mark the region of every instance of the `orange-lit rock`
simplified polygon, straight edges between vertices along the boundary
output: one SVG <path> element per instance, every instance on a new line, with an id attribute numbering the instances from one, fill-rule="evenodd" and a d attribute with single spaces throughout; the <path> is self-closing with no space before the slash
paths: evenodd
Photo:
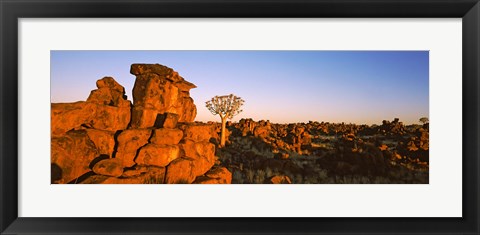
<path id="1" fill-rule="evenodd" d="M 195 179 L 195 175 L 193 174 L 192 170 L 194 167 L 193 162 L 191 159 L 185 158 L 180 158 L 173 161 L 167 166 L 165 178 L 165 183 L 170 184 L 188 184 L 192 183 Z"/>
<path id="2" fill-rule="evenodd" d="M 281 175 L 276 175 L 278 176 L 274 176 L 268 179 L 268 183 L 275 184 L 290 184 L 292 183 L 291 179 L 287 176 Z"/>
<path id="3" fill-rule="evenodd" d="M 52 136 L 60 136 L 69 130 L 81 128 L 91 128 L 103 130 L 114 131 L 126 129 L 130 121 L 131 116 L 130 101 L 126 100 L 124 88 L 117 83 L 110 76 L 97 81 L 97 86 L 100 88 L 92 91 L 86 102 L 82 101 L 73 103 L 51 103 L 51 128 Z"/>
<path id="4" fill-rule="evenodd" d="M 156 64 L 132 64 L 130 72 L 136 76 L 135 84 L 133 90 L 134 108 L 132 111 L 132 120 L 131 124 L 132 128 L 143 128 L 155 126 L 155 122 L 158 114 L 169 113 L 174 113 L 179 115 L 178 121 L 183 122 L 189 122 L 193 121 L 196 115 L 196 107 L 193 102 L 193 100 L 190 96 L 188 91 L 196 86 L 186 81 L 172 69 L 162 65 Z"/>
<path id="5" fill-rule="evenodd" d="M 181 130 L 177 129 L 171 129 L 162 128 L 158 129 L 154 129 L 153 131 L 153 135 L 150 141 L 152 143 L 160 145 L 174 145 L 178 144 L 183 137 L 183 133 Z"/>
<path id="6" fill-rule="evenodd" d="M 121 159 L 125 167 L 130 167 L 135 164 L 134 160 L 136 156 L 138 149 L 147 144 L 149 139 L 151 136 L 152 130 L 148 129 L 130 129 L 123 131 L 118 135 L 117 140 L 118 145 L 116 155 L 115 153 L 115 158 Z"/>
<path id="7" fill-rule="evenodd" d="M 89 165 L 99 154 L 95 145 L 90 139 L 85 131 L 80 130 L 78 131 L 71 131 L 60 137 L 53 137 L 51 140 L 51 158 L 52 170 L 56 168 L 55 177 L 59 183 L 67 183 L 76 179 L 77 178 L 90 171 Z"/>
<path id="8" fill-rule="evenodd" d="M 125 171 L 121 177 L 116 177 L 101 175 L 93 175 L 80 182 L 82 184 L 163 184 L 165 175 L 165 168 L 159 167 L 155 167 L 151 166 L 147 167 L 142 166 L 132 170 Z M 132 172 L 136 172 L 136 174 L 132 174 Z M 128 175 L 129 172 L 132 175 Z"/>
<path id="9" fill-rule="evenodd" d="M 160 128 L 175 128 L 178 122 L 179 116 L 178 114 L 172 113 L 165 113 L 161 114 L 158 114 L 155 121 L 155 127 Z"/>
<path id="10" fill-rule="evenodd" d="M 206 176 L 210 178 L 215 179 L 221 184 L 231 184 L 232 178 L 232 174 L 227 168 L 223 167 L 215 167 L 208 171 L 205 175 Z"/>
<path id="11" fill-rule="evenodd" d="M 407 149 L 410 151 L 417 151 L 418 149 L 419 148 L 415 145 L 414 141 L 409 141 L 407 145 Z"/>
<path id="12" fill-rule="evenodd" d="M 118 159 L 114 158 L 109 158 L 111 159 L 105 159 L 100 161 L 95 164 L 92 170 L 97 174 L 99 175 L 103 175 L 117 177 L 121 176 L 123 173 L 123 166 L 122 162 Z"/>
<path id="13" fill-rule="evenodd" d="M 196 142 L 208 141 L 212 138 L 216 137 L 215 129 L 215 125 L 211 124 L 195 123 L 181 123 L 177 125 L 179 129 L 183 130 L 184 134 L 184 139 L 189 140 Z"/>
<path id="14" fill-rule="evenodd" d="M 382 151 L 384 151 L 388 150 L 388 146 L 384 144 L 383 143 L 380 147 L 379 145 L 379 149 Z"/>
<path id="15" fill-rule="evenodd" d="M 92 90 L 89 97 L 87 98 L 87 102 L 110 106 L 121 107 L 129 108 L 131 104 L 127 99 L 124 87 L 119 84 L 111 77 L 104 77 L 96 82 L 98 90 Z"/>
<path id="16" fill-rule="evenodd" d="M 176 159 L 180 156 L 180 148 L 176 145 L 167 145 L 147 144 L 141 148 L 135 161 L 138 165 L 149 165 L 163 167 L 167 165 L 172 161 Z"/>
<path id="17" fill-rule="evenodd" d="M 215 179 L 204 176 L 201 176 L 197 177 L 193 183 L 194 184 L 223 184 L 217 179 Z"/>
<path id="18" fill-rule="evenodd" d="M 114 150 L 115 144 L 114 136 L 114 132 L 110 131 L 106 131 L 94 129 L 84 129 L 87 134 L 90 140 L 93 142 L 97 149 L 100 154 L 104 154 L 109 156 L 111 157 Z"/>
<path id="19" fill-rule="evenodd" d="M 202 175 L 210 169 L 214 165 L 215 161 L 215 145 L 206 141 L 200 142 L 194 142 L 190 140 L 184 140 L 184 142 L 180 145 L 186 157 L 190 158 L 193 162 L 193 166 L 192 173 L 196 176 Z"/>

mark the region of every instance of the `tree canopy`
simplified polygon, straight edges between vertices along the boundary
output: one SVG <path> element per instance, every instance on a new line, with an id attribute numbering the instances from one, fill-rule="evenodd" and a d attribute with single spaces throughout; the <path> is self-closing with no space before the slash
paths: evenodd
<path id="1" fill-rule="evenodd" d="M 214 115 L 220 115 L 221 119 L 225 118 L 230 119 L 242 112 L 243 110 L 240 109 L 244 102 L 244 100 L 232 94 L 228 95 L 220 96 L 214 96 L 211 100 L 206 102 L 206 106 L 209 111 Z"/>

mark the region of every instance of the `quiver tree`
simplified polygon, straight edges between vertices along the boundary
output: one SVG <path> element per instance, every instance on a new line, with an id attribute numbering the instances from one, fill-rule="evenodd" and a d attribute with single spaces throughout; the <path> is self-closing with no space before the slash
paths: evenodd
<path id="1" fill-rule="evenodd" d="M 214 115 L 219 115 L 221 119 L 222 124 L 221 129 L 221 136 L 220 147 L 225 146 L 225 141 L 226 123 L 227 119 L 232 119 L 236 115 L 243 111 L 240 108 L 244 102 L 241 98 L 231 94 L 230 95 L 218 96 L 213 97 L 211 100 L 206 102 L 206 106 L 209 111 Z"/>

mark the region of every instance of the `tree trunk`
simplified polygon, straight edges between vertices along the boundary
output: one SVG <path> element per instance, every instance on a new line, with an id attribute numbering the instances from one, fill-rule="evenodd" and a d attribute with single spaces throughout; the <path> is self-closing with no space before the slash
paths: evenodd
<path id="1" fill-rule="evenodd" d="M 221 135 L 220 147 L 224 147 L 225 145 L 225 139 L 226 125 L 226 121 L 227 119 L 225 118 L 220 119 L 222 120 Z"/>

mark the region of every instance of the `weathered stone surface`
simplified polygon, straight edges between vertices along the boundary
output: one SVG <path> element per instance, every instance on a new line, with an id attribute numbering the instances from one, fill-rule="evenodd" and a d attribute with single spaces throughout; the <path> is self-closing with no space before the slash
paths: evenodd
<path id="1" fill-rule="evenodd" d="M 52 170 L 56 170 L 55 174 L 57 179 L 57 183 L 67 183 L 74 180 L 84 174 L 90 171 L 89 165 L 99 154 L 97 149 L 93 142 L 90 139 L 85 131 L 80 130 L 78 131 L 71 131 L 60 137 L 53 137 L 51 140 L 51 158 Z"/>
<path id="2" fill-rule="evenodd" d="M 178 122 L 179 116 L 178 114 L 172 113 L 166 113 L 162 114 L 158 114 L 155 121 L 155 127 L 162 128 L 175 128 Z"/>
<path id="3" fill-rule="evenodd" d="M 97 105 L 93 109 L 94 114 L 87 124 L 90 124 L 92 128 L 103 130 L 116 131 L 126 129 L 130 121 L 131 113 L 130 107 L 118 107 L 103 105 Z"/>
<path id="4" fill-rule="evenodd" d="M 140 150 L 137 157 L 136 156 L 135 162 L 140 165 L 150 165 L 162 167 L 166 166 L 172 161 L 176 159 L 180 156 L 180 148 L 176 145 L 166 145 L 148 144 L 143 147 Z"/>
<path id="5" fill-rule="evenodd" d="M 88 104 L 84 102 L 77 102 L 73 103 L 51 103 L 51 130 L 52 136 L 61 136 L 68 131 L 80 126 L 85 123 L 89 123 L 93 116 L 94 110 L 97 105 Z"/>
<path id="6" fill-rule="evenodd" d="M 53 136 L 60 136 L 70 130 L 83 126 L 87 128 L 93 128 L 102 130 L 115 131 L 124 129 L 127 127 L 130 120 L 130 108 L 122 108 L 86 102 L 80 101 L 82 102 L 68 103 L 51 103 L 51 130 Z"/>
<path id="7" fill-rule="evenodd" d="M 177 82 L 185 79 L 181 78 L 178 73 L 169 67 L 158 64 L 132 64 L 131 67 L 130 73 L 134 75 L 155 74 L 159 76 L 163 77 L 170 81 L 175 82 Z"/>
<path id="8" fill-rule="evenodd" d="M 220 183 L 219 179 L 210 178 L 206 176 L 201 176 L 197 177 L 193 183 L 194 184 L 223 184 L 221 183 Z"/>
<path id="9" fill-rule="evenodd" d="M 232 174 L 227 168 L 223 167 L 216 167 L 211 169 L 204 175 L 206 176 L 213 179 L 216 179 L 218 183 L 223 184 L 231 184 L 232 178 Z"/>
<path id="10" fill-rule="evenodd" d="M 97 81 L 97 86 L 99 89 L 92 91 L 86 102 L 81 101 L 73 103 L 51 103 L 51 128 L 52 136 L 60 136 L 70 130 L 77 128 L 93 128 L 103 130 L 115 131 L 125 129 L 129 124 L 131 116 L 131 103 L 126 98 L 124 88 L 120 85 L 111 77 L 106 77 Z"/>
<path id="11" fill-rule="evenodd" d="M 103 175 L 98 175 L 94 174 L 88 177 L 84 180 L 80 182 L 76 182 L 79 184 L 103 184 L 104 181 L 110 178 L 114 178 L 116 177 L 112 177 Z"/>
<path id="12" fill-rule="evenodd" d="M 184 134 L 184 139 L 191 140 L 195 142 L 209 141 L 211 138 L 215 138 L 217 134 L 216 135 L 215 128 L 216 130 L 215 125 L 211 124 L 195 123 L 181 123 L 177 125 L 179 129 L 183 130 Z"/>
<path id="13" fill-rule="evenodd" d="M 178 120 L 182 122 L 189 122 L 193 121 L 196 115 L 196 107 L 193 102 L 193 100 L 190 96 L 188 91 L 196 86 L 185 80 L 172 69 L 162 65 L 156 64 L 132 64 L 131 69 L 131 73 L 136 76 L 135 84 L 133 90 L 133 98 L 135 107 L 132 111 L 132 120 L 131 124 L 132 128 L 145 128 L 155 126 L 155 122 L 158 114 L 169 113 L 174 113 L 179 115 Z"/>
<path id="14" fill-rule="evenodd" d="M 183 137 L 183 133 L 181 130 L 177 129 L 172 129 L 161 128 L 157 129 L 154 129 L 152 139 L 151 137 L 150 142 L 155 144 L 162 145 L 174 145 L 178 144 Z"/>
<path id="15" fill-rule="evenodd" d="M 195 88 L 197 87 L 194 84 L 184 80 L 183 81 L 179 81 L 175 83 L 175 87 L 176 85 L 179 89 L 180 90 L 184 92 L 188 92 L 190 89 Z"/>
<path id="16" fill-rule="evenodd" d="M 110 183 L 114 184 L 133 183 L 192 183 L 197 176 L 202 176 L 211 169 L 215 162 L 215 144 L 209 143 L 219 136 L 215 131 L 215 124 L 207 124 L 191 123 L 196 115 L 196 107 L 188 91 L 197 86 L 187 81 L 172 69 L 158 64 L 132 64 L 131 71 L 136 77 L 133 93 L 134 107 L 127 99 L 124 88 L 111 77 L 105 77 L 97 81 L 97 90 L 92 90 L 86 102 L 52 104 L 52 183 L 66 183 L 76 179 L 78 183 Z M 227 182 L 225 179 L 208 177 L 218 183 Z"/>
<path id="17" fill-rule="evenodd" d="M 104 77 L 96 82 L 96 84 L 98 89 L 91 91 L 90 95 L 86 101 L 98 104 L 119 107 L 124 107 L 129 108 L 131 105 L 130 101 L 128 101 L 126 96 L 124 87 L 119 84 L 111 77 Z"/>
<path id="18" fill-rule="evenodd" d="M 149 166 L 149 167 L 142 166 L 133 170 L 125 171 L 121 177 L 115 177 L 100 175 L 93 175 L 79 183 L 84 184 L 161 184 L 164 182 L 165 172 L 165 168 Z M 128 176 L 127 172 L 130 173 L 131 175 Z M 136 172 L 136 174 L 132 174 L 132 172 Z"/>
<path id="19" fill-rule="evenodd" d="M 97 88 L 102 89 L 107 89 L 121 93 L 118 95 L 122 96 L 123 99 L 126 99 L 126 97 L 124 97 L 125 93 L 125 90 L 123 86 L 122 86 L 118 83 L 111 77 L 105 77 L 97 81 L 96 84 Z"/>
<path id="20" fill-rule="evenodd" d="M 93 142 L 97 149 L 100 154 L 102 154 L 107 155 L 111 157 L 114 150 L 115 144 L 114 136 L 114 132 L 94 129 L 84 129 L 87 134 L 90 140 Z"/>
<path id="21" fill-rule="evenodd" d="M 100 161 L 95 164 L 92 170 L 97 174 L 99 175 L 103 175 L 117 177 L 121 176 L 123 173 L 123 162 L 120 160 L 115 158 L 111 158 L 109 159 L 105 159 Z"/>
<path id="22" fill-rule="evenodd" d="M 268 183 L 273 184 L 290 184 L 292 183 L 291 179 L 287 176 L 283 175 L 276 175 L 278 176 L 274 176 L 268 179 Z"/>
<path id="23" fill-rule="evenodd" d="M 184 158 L 180 158 L 171 162 L 167 167 L 165 178 L 165 183 L 170 184 L 187 184 L 191 183 L 195 180 L 195 176 L 192 171 L 194 167 L 192 159 Z"/>
<path id="24" fill-rule="evenodd" d="M 204 174 L 214 165 L 215 161 L 215 145 L 206 141 L 200 142 L 194 142 L 190 140 L 184 140 L 184 142 L 180 145 L 186 157 L 192 159 L 194 168 L 193 167 L 192 172 L 195 176 L 199 176 Z"/>
<path id="25" fill-rule="evenodd" d="M 155 126 L 155 122 L 157 118 L 159 111 L 153 108 L 146 108 L 142 106 L 134 106 L 132 109 L 131 118 L 132 116 L 131 127 L 132 128 L 146 128 L 153 127 Z"/>
<path id="26" fill-rule="evenodd" d="M 134 160 L 136 156 L 138 150 L 143 146 L 147 144 L 149 139 L 151 136 L 152 130 L 148 129 L 129 129 L 122 132 L 118 135 L 117 140 L 118 145 L 116 155 L 115 153 L 115 158 L 121 159 L 124 167 L 130 167 L 135 164 Z"/>

